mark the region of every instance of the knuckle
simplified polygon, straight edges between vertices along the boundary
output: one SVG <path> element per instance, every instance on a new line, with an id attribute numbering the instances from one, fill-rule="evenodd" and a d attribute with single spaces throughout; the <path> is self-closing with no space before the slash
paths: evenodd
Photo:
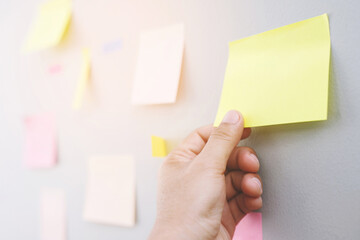
<path id="1" fill-rule="evenodd" d="M 227 129 L 222 128 L 218 128 L 212 133 L 212 137 L 219 140 L 229 142 L 232 140 L 233 136 L 232 132 Z"/>

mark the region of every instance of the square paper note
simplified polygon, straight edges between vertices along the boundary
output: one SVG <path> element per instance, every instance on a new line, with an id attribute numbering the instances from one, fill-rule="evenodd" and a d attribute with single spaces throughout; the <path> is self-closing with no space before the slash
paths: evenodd
<path id="1" fill-rule="evenodd" d="M 99 223 L 123 226 L 128 227 L 134 226 L 135 222 L 135 164 L 132 156 L 100 156 L 96 157 L 92 157 L 89 162 L 86 195 L 85 199 L 84 218 L 85 220 Z"/>
<path id="2" fill-rule="evenodd" d="M 52 114 L 42 114 L 40 115 L 27 116 L 24 120 L 25 130 L 25 141 L 24 158 L 24 162 L 27 167 L 34 168 L 46 168 L 54 166 L 56 163 L 56 157 L 57 151 L 56 140 L 55 119 Z"/>
<path id="3" fill-rule="evenodd" d="M 66 240 L 66 212 L 65 195 L 64 191 L 56 189 L 47 189 L 42 192 L 41 198 L 40 215 L 41 235 L 41 240 Z"/>
<path id="4" fill-rule="evenodd" d="M 224 80 L 222 94 L 214 126 L 218 126 L 226 112 L 232 109 L 238 110 L 243 114 L 245 121 L 245 127 L 252 127 L 279 124 L 323 120 L 327 120 L 328 88 L 330 53 L 330 39 L 328 18 L 326 14 L 309 19 L 236 41 L 230 43 L 228 63 Z"/>
<path id="5" fill-rule="evenodd" d="M 178 25 L 169 26 L 164 28 L 147 31 L 142 33 L 140 37 L 140 43 L 137 66 L 133 85 L 132 98 L 133 104 L 153 104 L 174 103 L 176 99 L 180 75 L 181 70 L 184 42 L 184 28 L 183 24 L 176 24 Z"/>
<path id="6" fill-rule="evenodd" d="M 70 22 L 71 14 L 71 0 L 51 0 L 42 4 L 39 9 L 37 16 L 32 25 L 27 40 L 25 47 L 25 51 L 29 52 L 32 51 L 53 47 L 59 44 Z"/>

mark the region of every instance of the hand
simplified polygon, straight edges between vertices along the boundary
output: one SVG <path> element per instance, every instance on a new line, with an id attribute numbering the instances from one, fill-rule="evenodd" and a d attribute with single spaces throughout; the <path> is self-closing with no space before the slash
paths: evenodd
<path id="1" fill-rule="evenodd" d="M 188 240 L 197 239 L 231 239 L 237 224 L 248 212 L 261 208 L 262 204 L 262 186 L 260 178 L 256 173 L 259 169 L 259 162 L 253 149 L 245 147 L 236 147 L 239 141 L 249 136 L 251 131 L 243 128 L 243 119 L 240 113 L 233 111 L 229 111 L 218 128 L 210 126 L 199 128 L 187 137 L 179 147 L 168 155 L 161 168 L 159 181 L 157 215 L 155 224 L 149 239 L 184 239 Z"/>

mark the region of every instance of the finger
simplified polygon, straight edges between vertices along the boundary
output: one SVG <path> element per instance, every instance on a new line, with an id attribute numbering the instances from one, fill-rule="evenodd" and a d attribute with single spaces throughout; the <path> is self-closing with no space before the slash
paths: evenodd
<path id="1" fill-rule="evenodd" d="M 207 126 L 201 127 L 192 132 L 189 136 L 186 137 L 184 141 L 180 144 L 178 148 L 184 151 L 189 153 L 194 157 L 200 153 L 204 147 L 209 138 L 210 135 L 213 129 L 213 125 L 209 125 Z"/>
<path id="2" fill-rule="evenodd" d="M 245 139 L 249 137 L 250 136 L 252 131 L 251 132 L 251 128 L 244 128 L 244 129 L 241 139 Z"/>
<path id="3" fill-rule="evenodd" d="M 228 169 L 241 170 L 247 172 L 251 172 L 255 173 L 259 171 L 260 164 L 258 159 L 254 150 L 248 147 L 236 147 L 232 152 L 230 156 L 228 161 L 227 166 Z"/>
<path id="4" fill-rule="evenodd" d="M 242 171 L 230 171 L 225 177 L 226 195 L 226 199 L 228 200 L 232 198 L 242 192 L 241 187 L 242 182 L 244 174 Z"/>
<path id="5" fill-rule="evenodd" d="M 248 173 L 246 173 L 243 177 L 241 183 L 241 191 L 246 195 L 252 197 L 257 197 L 261 196 L 262 193 L 262 191 L 263 193 L 261 180 L 258 174 Z"/>
<path id="6" fill-rule="evenodd" d="M 230 155 L 232 151 L 237 144 L 240 140 L 243 133 L 243 128 L 244 122 L 242 117 L 240 113 L 234 110 L 228 112 L 225 116 L 222 122 L 211 134 L 206 144 L 202 150 L 199 155 L 199 161 L 206 161 L 206 165 L 207 164 L 217 170 L 221 173 L 225 172 L 227 162 Z"/>
<path id="7" fill-rule="evenodd" d="M 262 206 L 262 199 L 261 197 L 255 198 L 249 197 L 243 194 L 239 194 L 229 201 L 229 207 L 236 224 L 248 213 L 261 208 Z"/>

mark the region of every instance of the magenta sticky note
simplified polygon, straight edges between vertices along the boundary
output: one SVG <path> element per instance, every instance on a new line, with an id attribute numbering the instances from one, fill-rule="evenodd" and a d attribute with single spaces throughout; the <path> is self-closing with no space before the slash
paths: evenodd
<path id="1" fill-rule="evenodd" d="M 24 158 L 24 162 L 27 167 L 34 168 L 46 168 L 54 166 L 56 163 L 56 140 L 55 119 L 54 115 L 50 114 L 42 114 L 40 115 L 28 116 L 24 118 L 25 132 L 25 141 Z"/>
<path id="2" fill-rule="evenodd" d="M 240 221 L 236 227 L 235 234 L 234 232 L 233 240 L 261 240 L 263 239 L 262 230 L 262 214 L 258 212 L 251 212 L 253 213 L 249 213 Z"/>

